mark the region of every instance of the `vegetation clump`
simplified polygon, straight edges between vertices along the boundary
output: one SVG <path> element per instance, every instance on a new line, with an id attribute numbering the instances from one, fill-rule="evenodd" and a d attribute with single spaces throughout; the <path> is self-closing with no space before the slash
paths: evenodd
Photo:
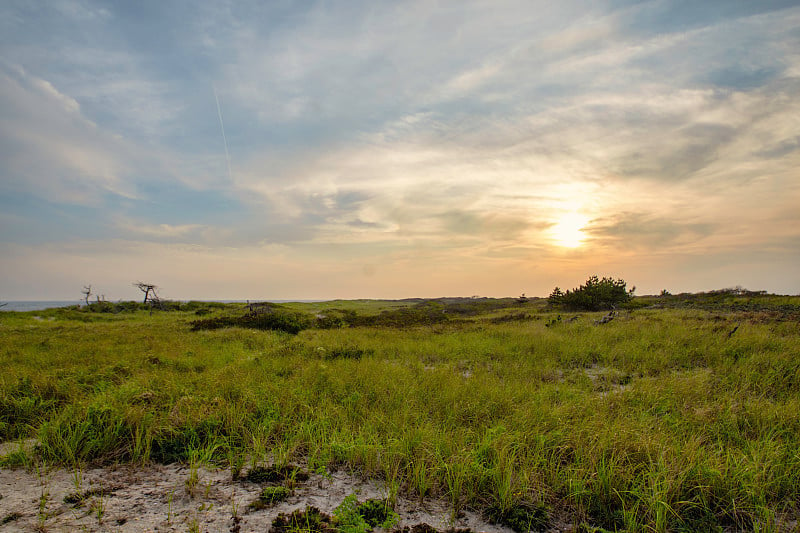
<path id="1" fill-rule="evenodd" d="M 625 281 L 621 279 L 615 280 L 606 276 L 601 279 L 597 275 L 589 277 L 586 282 L 578 288 L 564 292 L 557 286 L 548 297 L 548 302 L 551 306 L 574 310 L 596 311 L 613 309 L 631 302 L 636 287 L 627 290 Z"/>
<path id="2" fill-rule="evenodd" d="M 344 500 L 333 512 L 337 527 L 344 533 L 367 533 L 371 528 L 365 519 L 359 512 L 359 506 L 356 496 L 353 494 L 346 497 Z"/>
<path id="3" fill-rule="evenodd" d="M 324 351 L 324 359 L 351 359 L 358 360 L 365 356 L 371 355 L 375 351 L 370 349 L 361 348 L 353 346 L 338 346 Z"/>
<path id="4" fill-rule="evenodd" d="M 7 468 L 26 467 L 31 463 L 31 458 L 28 451 L 24 450 L 16 450 L 4 455 L 0 456 L 0 468 Z"/>
<path id="5" fill-rule="evenodd" d="M 364 520 L 368 524 L 373 528 L 378 527 L 385 529 L 389 529 L 399 521 L 399 517 L 390 507 L 388 501 L 377 499 L 368 499 L 357 507 L 357 512 Z"/>
<path id="6" fill-rule="evenodd" d="M 439 303 L 443 308 L 445 313 L 452 316 L 469 317 L 476 316 L 503 309 L 516 308 L 523 304 L 528 304 L 536 299 L 530 298 L 526 298 L 523 300 L 515 298 L 482 298 L 441 298 L 429 301 Z M 426 302 L 422 302 L 418 305 L 422 305 Z"/>
<path id="7" fill-rule="evenodd" d="M 242 316 L 226 316 L 195 320 L 191 324 L 191 331 L 212 330 L 230 327 L 239 327 L 251 329 L 280 331 L 294 335 L 312 326 L 313 321 L 309 314 L 282 310 L 277 310 L 267 313 L 249 314 Z"/>
<path id="8" fill-rule="evenodd" d="M 298 509 L 289 514 L 281 513 L 273 520 L 271 531 L 275 533 L 340 533 L 338 529 L 335 525 L 332 517 L 322 512 L 317 508 L 312 506 L 308 506 L 303 510 Z"/>
<path id="9" fill-rule="evenodd" d="M 345 319 L 350 326 L 390 327 L 395 328 L 402 328 L 438 324 L 450 320 L 450 316 L 446 312 L 445 306 L 437 301 L 426 301 L 410 307 L 404 307 L 396 309 L 385 310 L 376 315 L 349 315 Z"/>
<path id="10" fill-rule="evenodd" d="M 22 518 L 23 515 L 17 512 L 12 512 L 4 516 L 2 520 L 0 520 L 0 524 L 5 525 L 12 522 L 16 521 L 21 518 Z"/>
<path id="11" fill-rule="evenodd" d="M 440 324 L 483 314 L 502 309 L 518 307 L 520 303 L 516 298 L 439 298 L 437 299 L 411 299 L 402 301 L 408 305 L 390 309 L 385 309 L 376 314 L 361 314 L 351 309 L 330 309 L 317 317 L 314 327 L 321 329 L 332 329 L 346 327 L 379 327 L 404 328 Z M 522 320 L 521 313 L 510 320 Z M 534 299 L 526 299 L 526 304 Z"/>
<path id="12" fill-rule="evenodd" d="M 512 529 L 517 533 L 524 533 L 528 531 L 544 531 L 548 525 L 548 513 L 544 506 L 524 503 L 516 505 L 506 509 L 497 506 L 493 506 L 488 509 L 486 513 L 491 523 L 496 524 L 501 524 Z"/>
<path id="13" fill-rule="evenodd" d="M 601 527 L 597 527 L 591 526 L 585 523 L 580 523 L 575 529 L 574 533 L 614 533 L 608 530 Z"/>
<path id="14" fill-rule="evenodd" d="M 349 313 L 342 310 L 333 309 L 323 314 L 318 314 L 315 319 L 314 326 L 319 329 L 338 329 L 350 326 L 346 318 L 347 317 L 355 314 L 355 312 Z"/>
<path id="15" fill-rule="evenodd" d="M 149 303 L 134 301 L 122 301 L 114 302 L 103 300 L 99 300 L 92 302 L 88 302 L 84 305 L 80 306 L 72 306 L 61 309 L 87 313 L 113 314 L 124 313 L 133 313 L 139 311 L 151 311 L 154 307 L 160 311 L 177 312 L 193 312 L 199 315 L 211 313 L 212 311 L 224 309 L 226 304 L 219 302 L 210 302 L 194 301 L 184 302 L 160 299 L 155 303 Z"/>
<path id="16" fill-rule="evenodd" d="M 765 291 L 753 291 L 740 287 L 713 290 L 705 292 L 671 294 L 667 291 L 662 291 L 660 295 L 640 297 L 642 304 L 661 309 L 697 309 L 710 311 L 742 313 L 753 319 L 763 321 L 780 321 L 791 320 L 800 321 L 800 305 L 797 301 L 797 297 L 765 294 Z"/>
<path id="17" fill-rule="evenodd" d="M 263 488 L 258 498 L 249 504 L 249 508 L 252 510 L 261 510 L 266 508 L 286 499 L 290 495 L 290 490 L 283 486 L 271 486 Z"/>
<path id="18" fill-rule="evenodd" d="M 397 533 L 473 533 L 470 528 L 447 528 L 442 530 L 438 530 L 432 526 L 426 523 L 422 523 L 411 526 L 406 526 L 402 528 L 394 530 Z"/>
<path id="19" fill-rule="evenodd" d="M 270 483 L 282 483 L 289 480 L 300 481 L 306 481 L 309 477 L 307 473 L 292 465 L 285 465 L 281 466 L 275 465 L 269 466 L 256 466 L 250 469 L 244 478 L 246 481 L 259 484 Z"/>
<path id="20" fill-rule="evenodd" d="M 391 508 L 386 500 L 374 499 L 368 499 L 363 503 L 359 503 L 355 494 L 351 494 L 345 498 L 341 504 L 334 511 L 335 524 L 342 533 L 367 533 L 375 528 L 390 529 L 399 522 L 399 517 Z"/>
<path id="21" fill-rule="evenodd" d="M 519 322 L 524 321 L 531 320 L 535 317 L 529 314 L 524 312 L 514 313 L 497 316 L 487 319 L 488 322 L 492 324 L 500 324 L 510 322 Z"/>
<path id="22" fill-rule="evenodd" d="M 110 493 L 110 491 L 100 488 L 94 488 L 83 491 L 78 491 L 70 493 L 64 496 L 63 502 L 74 507 L 78 507 L 82 505 L 90 498 L 96 496 L 104 496 Z"/>

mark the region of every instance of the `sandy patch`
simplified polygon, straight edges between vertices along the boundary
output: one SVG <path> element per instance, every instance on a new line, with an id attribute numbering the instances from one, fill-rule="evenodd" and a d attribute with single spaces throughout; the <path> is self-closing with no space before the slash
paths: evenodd
<path id="1" fill-rule="evenodd" d="M 194 473 L 187 467 L 179 465 L 154 465 L 143 467 L 122 466 L 108 469 L 92 469 L 78 474 L 62 469 L 45 472 L 28 472 L 23 469 L 0 470 L 0 522 L 0 532 L 41 530 L 51 532 L 85 531 L 92 532 L 196 531 L 213 532 L 268 532 L 273 520 L 280 512 L 287 513 L 310 505 L 330 514 L 350 494 L 357 493 L 359 500 L 386 497 L 386 490 L 377 483 L 365 482 L 342 471 L 326 476 L 312 474 L 307 481 L 297 484 L 287 500 L 263 510 L 251 511 L 248 506 L 260 493 L 262 485 L 241 480 L 233 481 L 229 469 L 197 469 L 195 485 L 190 483 Z M 426 523 L 438 529 L 464 528 L 491 533 L 512 533 L 510 529 L 489 524 L 474 513 L 466 512 L 453 522 L 449 507 L 443 502 L 428 500 L 423 504 L 399 497 L 396 509 L 401 518 L 400 527 Z"/>

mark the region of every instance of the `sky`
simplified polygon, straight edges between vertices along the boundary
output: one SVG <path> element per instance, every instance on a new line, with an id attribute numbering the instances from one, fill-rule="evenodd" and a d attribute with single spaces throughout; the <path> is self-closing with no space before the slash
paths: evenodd
<path id="1" fill-rule="evenodd" d="M 786 294 L 800 294 L 800 6 L 797 1 L 735 0 L 562 1 L 512 0 L 128 2 L 3 0 L 0 11 L 0 300 L 79 299 L 84 284 L 111 300 L 138 298 L 135 280 L 157 284 L 163 297 L 182 299 L 305 299 L 547 295 L 555 287 L 574 288 L 594 274 L 624 279 L 640 294 L 691 292 L 737 286 Z"/>

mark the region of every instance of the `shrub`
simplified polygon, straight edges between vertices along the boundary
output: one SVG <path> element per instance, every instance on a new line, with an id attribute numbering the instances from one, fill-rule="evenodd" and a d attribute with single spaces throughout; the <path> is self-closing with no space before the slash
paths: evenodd
<path id="1" fill-rule="evenodd" d="M 281 331 L 292 334 L 296 334 L 312 326 L 312 320 L 310 316 L 304 313 L 285 311 L 276 311 L 253 315 L 249 314 L 241 317 L 220 317 L 191 321 L 192 331 L 220 329 L 227 327 L 240 327 L 253 329 Z"/>
<path id="2" fill-rule="evenodd" d="M 344 500 L 333 512 L 338 529 L 344 533 L 366 533 L 372 528 L 360 514 L 358 509 L 359 505 L 355 494 L 350 494 Z"/>
<path id="3" fill-rule="evenodd" d="M 249 504 L 249 508 L 253 510 L 261 510 L 284 500 L 289 496 L 290 492 L 288 488 L 281 486 L 271 486 L 263 488 L 258 498 Z"/>
<path id="4" fill-rule="evenodd" d="M 507 509 L 502 509 L 496 506 L 490 507 L 487 511 L 487 515 L 491 523 L 496 524 L 500 524 L 510 528 L 517 533 L 524 533 L 530 531 L 544 531 L 548 525 L 548 514 L 546 508 L 542 505 L 537 505 L 522 503 Z"/>
<path id="5" fill-rule="evenodd" d="M 369 499 L 360 505 L 355 494 L 350 494 L 333 512 L 336 524 L 342 533 L 366 533 L 376 528 L 390 530 L 399 521 L 399 517 L 389 506 L 385 500 Z"/>
<path id="6" fill-rule="evenodd" d="M 302 330 L 311 327 L 311 319 L 309 315 L 303 313 L 286 311 L 261 314 L 249 317 L 244 322 L 245 327 L 249 327 L 257 329 L 272 330 L 281 331 L 292 334 L 297 334 Z"/>
<path id="7" fill-rule="evenodd" d="M 332 518 L 328 515 L 321 512 L 318 508 L 311 506 L 307 506 L 305 510 L 297 509 L 289 514 L 281 513 L 273 520 L 271 532 L 279 533 L 324 533 L 336 531 Z"/>
<path id="8" fill-rule="evenodd" d="M 266 483 L 279 483 L 299 481 L 308 481 L 309 474 L 292 465 L 255 466 L 249 470 L 244 479 L 249 482 L 261 484 Z"/>
<path id="9" fill-rule="evenodd" d="M 348 323 L 343 315 L 334 311 L 327 314 L 317 316 L 315 322 L 315 327 L 319 329 L 337 329 L 347 327 Z"/>
<path id="10" fill-rule="evenodd" d="M 357 512 L 370 527 L 374 528 L 379 527 L 388 530 L 399 521 L 399 516 L 391 510 L 387 501 L 378 499 L 369 499 L 357 507 Z"/>
<path id="11" fill-rule="evenodd" d="M 563 293 L 560 288 L 556 287 L 548 298 L 549 305 L 561 307 L 572 310 L 578 310 L 595 311 L 612 309 L 619 305 L 626 304 L 632 300 L 635 287 L 627 290 L 625 281 L 621 279 L 615 279 L 607 277 L 600 278 L 594 275 L 578 288 Z"/>
<path id="12" fill-rule="evenodd" d="M 378 315 L 368 316 L 355 315 L 345 318 L 351 326 L 394 327 L 398 328 L 438 324 L 449 320 L 445 307 L 442 303 L 435 301 L 426 301 L 411 307 L 406 307 L 382 311 Z"/>

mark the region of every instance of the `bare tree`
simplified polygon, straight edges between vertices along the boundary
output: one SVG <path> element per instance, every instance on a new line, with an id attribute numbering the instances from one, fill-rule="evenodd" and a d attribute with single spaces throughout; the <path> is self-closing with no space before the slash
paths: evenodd
<path id="1" fill-rule="evenodd" d="M 156 293 L 157 286 L 153 284 L 138 281 L 132 284 L 141 290 L 144 294 L 144 298 L 143 303 L 147 303 L 149 298 L 152 302 L 156 303 L 160 300 Z"/>
<path id="2" fill-rule="evenodd" d="M 82 293 L 84 296 L 84 300 L 87 306 L 89 305 L 89 297 L 90 297 L 92 293 L 92 289 L 91 285 L 88 285 L 83 287 Z"/>

